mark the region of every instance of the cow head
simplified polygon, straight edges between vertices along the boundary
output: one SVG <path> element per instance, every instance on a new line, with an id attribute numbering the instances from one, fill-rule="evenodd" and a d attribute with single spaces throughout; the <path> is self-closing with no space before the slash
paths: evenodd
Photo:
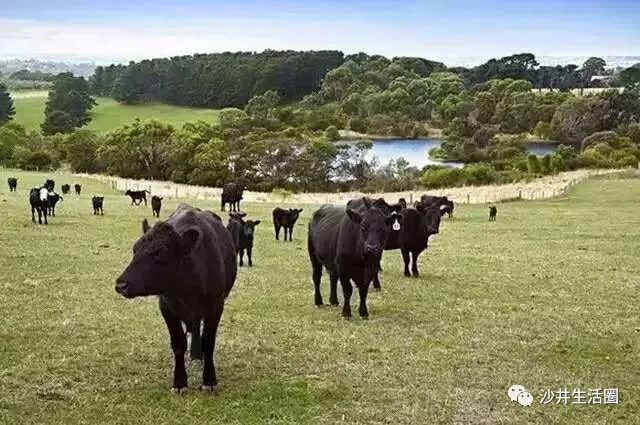
<path id="1" fill-rule="evenodd" d="M 363 212 L 359 212 L 351 208 L 347 208 L 347 214 L 350 220 L 359 225 L 360 235 L 363 242 L 363 256 L 372 256 L 379 258 L 384 248 L 390 229 L 394 222 L 400 223 L 403 217 L 395 215 L 385 215 L 380 209 L 372 207 L 370 202 L 365 201 L 366 208 Z"/>
<path id="2" fill-rule="evenodd" d="M 200 238 L 200 231 L 195 228 L 189 229 L 181 235 L 169 224 L 161 222 L 150 228 L 146 219 L 142 222 L 143 235 L 133 246 L 133 257 L 130 263 L 116 281 L 115 291 L 126 298 L 164 294 L 171 290 L 171 285 L 184 274 L 183 266 L 184 260 L 191 252 Z"/>
<path id="3" fill-rule="evenodd" d="M 293 223 L 295 223 L 299 217 L 300 213 L 304 210 L 302 209 L 298 209 L 292 208 L 294 209 L 289 209 L 289 214 L 291 219 Z"/>
<path id="4" fill-rule="evenodd" d="M 439 227 L 441 219 L 441 212 L 439 208 L 435 207 L 425 207 L 421 204 L 418 204 L 416 208 L 420 216 L 420 223 L 421 231 L 429 235 L 435 234 L 439 234 Z"/>
<path id="5" fill-rule="evenodd" d="M 242 231 L 244 236 L 249 239 L 252 239 L 254 235 L 255 231 L 255 227 L 261 223 L 260 219 L 255 221 L 249 220 L 245 221 L 243 225 Z"/>
<path id="6" fill-rule="evenodd" d="M 126 190 L 125 195 L 126 196 L 130 196 L 132 193 L 132 191 L 130 190 Z"/>

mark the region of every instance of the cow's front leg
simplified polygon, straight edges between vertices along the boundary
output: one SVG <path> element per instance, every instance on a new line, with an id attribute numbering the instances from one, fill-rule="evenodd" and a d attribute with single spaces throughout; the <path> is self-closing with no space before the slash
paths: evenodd
<path id="1" fill-rule="evenodd" d="M 184 357 L 187 346 L 187 342 L 185 332 L 183 331 L 182 324 L 179 318 L 169 311 L 169 309 L 161 305 L 161 311 L 169 332 L 171 342 L 171 346 L 174 354 L 174 368 L 172 392 L 184 392 L 187 387 L 187 376 L 185 366 Z"/>
<path id="2" fill-rule="evenodd" d="M 358 286 L 360 298 L 359 312 L 360 318 L 367 319 L 369 315 L 366 302 L 367 299 L 369 282 L 364 282 Z"/>
<path id="3" fill-rule="evenodd" d="M 412 273 L 414 277 L 419 277 L 418 264 L 418 258 L 420 254 L 419 252 L 412 252 Z"/>
<path id="4" fill-rule="evenodd" d="M 337 284 L 339 279 L 337 274 L 334 272 L 330 272 L 330 299 L 329 301 L 331 306 L 338 306 L 339 302 L 337 296 Z"/>
<path id="5" fill-rule="evenodd" d="M 410 258 L 410 254 L 409 251 L 403 249 L 401 252 L 402 254 L 404 265 L 404 273 L 405 277 L 410 277 L 411 275 L 409 269 Z"/>
<path id="6" fill-rule="evenodd" d="M 350 299 L 353 291 L 352 286 L 350 279 L 345 273 L 340 276 L 340 282 L 342 287 L 343 293 L 343 307 L 342 316 L 348 318 L 352 316 L 350 304 Z"/>
<path id="7" fill-rule="evenodd" d="M 204 324 L 202 340 L 203 355 L 204 361 L 203 367 L 202 386 L 202 391 L 212 391 L 216 389 L 218 383 L 215 369 L 214 358 L 213 359 L 215 348 L 216 336 L 224 305 L 223 300 L 215 308 L 213 315 L 204 319 Z"/>

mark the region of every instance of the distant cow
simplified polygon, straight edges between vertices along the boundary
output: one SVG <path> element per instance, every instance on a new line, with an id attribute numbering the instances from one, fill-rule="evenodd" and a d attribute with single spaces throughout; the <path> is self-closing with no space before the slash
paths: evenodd
<path id="1" fill-rule="evenodd" d="M 400 214 L 403 218 L 398 247 L 401 251 L 404 263 L 404 275 L 409 277 L 412 273 L 414 277 L 419 277 L 418 262 L 418 257 L 428 246 L 428 240 L 430 236 L 439 233 L 439 229 L 441 214 L 440 210 L 435 206 L 426 208 L 419 204 L 416 209 L 408 208 L 401 211 Z M 387 247 L 387 249 L 394 249 L 394 247 Z"/>
<path id="2" fill-rule="evenodd" d="M 55 216 L 55 211 L 56 205 L 59 201 L 63 201 L 63 197 L 58 194 L 59 193 L 53 192 L 49 192 L 48 197 L 48 214 L 51 216 Z"/>
<path id="3" fill-rule="evenodd" d="M 229 221 L 226 227 L 230 234 L 236 251 L 236 255 L 240 258 L 240 235 L 243 229 L 244 223 L 243 217 L 247 216 L 245 213 L 231 212 L 229 215 Z"/>
<path id="4" fill-rule="evenodd" d="M 81 194 L 81 190 L 82 186 L 79 184 L 74 184 L 75 193 L 79 196 Z"/>
<path id="5" fill-rule="evenodd" d="M 42 216 L 44 216 L 44 224 L 48 224 L 47 218 L 49 205 L 49 193 L 48 188 L 43 186 L 39 188 L 33 188 L 30 190 L 29 199 L 31 207 L 32 217 L 32 222 L 35 223 L 35 211 L 38 215 L 38 223 L 42 225 Z"/>
<path id="6" fill-rule="evenodd" d="M 292 242 L 292 234 L 295 224 L 299 217 L 299 215 L 304 209 L 294 209 L 296 208 L 286 210 L 278 207 L 273 210 L 273 221 L 275 232 L 275 237 L 277 241 L 279 238 L 281 228 L 284 228 L 284 240 L 287 241 L 287 234 L 288 236 L 288 240 Z"/>
<path id="7" fill-rule="evenodd" d="M 361 213 L 351 208 L 338 208 L 325 205 L 314 213 L 309 224 L 308 243 L 308 251 L 312 267 L 312 276 L 315 290 L 314 303 L 320 307 L 323 303 L 320 289 L 322 270 L 324 266 L 329 272 L 330 282 L 330 305 L 338 305 L 337 292 L 337 283 L 340 279 L 344 297 L 344 303 L 342 313 L 343 317 L 351 317 L 350 299 L 352 294 L 352 280 L 358 289 L 360 297 L 359 315 L 363 318 L 369 317 L 366 301 L 369 284 L 379 267 L 379 262 L 389 231 L 389 227 L 394 220 L 393 216 L 385 214 L 380 208 L 373 206 L 369 199 L 364 199 L 365 208 Z"/>
<path id="8" fill-rule="evenodd" d="M 245 252 L 246 252 L 249 267 L 253 267 L 252 256 L 253 251 L 255 228 L 262 222 L 259 220 L 254 221 L 250 220 L 247 220 L 243 223 L 239 238 L 239 265 L 244 267 L 244 262 L 243 260 Z"/>
<path id="9" fill-rule="evenodd" d="M 93 212 L 94 215 L 104 215 L 103 210 L 104 197 L 93 196 L 92 200 Z"/>
<path id="10" fill-rule="evenodd" d="M 225 211 L 226 203 L 230 204 L 230 210 L 235 211 L 240 211 L 240 202 L 243 198 L 243 194 L 244 188 L 240 184 L 236 183 L 228 183 L 223 186 L 223 190 L 221 196 L 221 211 Z"/>
<path id="11" fill-rule="evenodd" d="M 214 362 L 216 335 L 223 311 L 225 299 L 233 287 L 238 272 L 232 239 L 224 226 L 209 213 L 183 204 L 165 221 L 159 222 L 150 228 L 147 220 L 143 221 L 143 235 L 133 246 L 133 259 L 116 281 L 115 291 L 126 298 L 145 296 L 159 296 L 159 307 L 169 332 L 171 345 L 174 355 L 174 364 L 172 392 L 181 393 L 187 389 L 187 376 L 184 357 L 188 347 L 183 325 L 192 336 L 190 350 L 191 359 L 203 359 L 203 367 L 201 391 L 213 391 L 218 384 Z"/>
<path id="12" fill-rule="evenodd" d="M 45 187 L 47 188 L 49 192 L 53 192 L 55 188 L 55 181 L 50 179 L 47 179 L 44 186 Z"/>
<path id="13" fill-rule="evenodd" d="M 67 195 L 70 191 L 70 185 L 68 184 L 63 184 L 61 187 L 62 193 L 63 195 Z"/>
<path id="14" fill-rule="evenodd" d="M 8 183 L 9 191 L 11 192 L 15 192 L 17 189 L 17 178 L 13 177 L 9 177 L 8 179 Z"/>
<path id="15" fill-rule="evenodd" d="M 132 207 L 134 204 L 137 206 L 141 204 L 144 200 L 145 207 L 147 205 L 147 201 L 146 194 L 151 192 L 146 190 L 138 191 L 126 190 L 125 195 L 130 197 L 132 201 L 131 203 Z"/>
<path id="16" fill-rule="evenodd" d="M 152 214 L 155 216 L 159 218 L 162 205 L 162 203 L 163 197 L 154 196 L 151 198 Z"/>
<path id="17" fill-rule="evenodd" d="M 496 221 L 497 213 L 497 207 L 495 206 L 490 206 L 489 209 L 489 221 Z"/>

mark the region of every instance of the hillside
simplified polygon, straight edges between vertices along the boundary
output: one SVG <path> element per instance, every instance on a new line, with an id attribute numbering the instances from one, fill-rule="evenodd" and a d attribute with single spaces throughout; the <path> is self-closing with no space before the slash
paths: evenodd
<path id="1" fill-rule="evenodd" d="M 106 98 L 96 98 L 98 104 L 92 111 L 93 119 L 87 128 L 100 133 L 104 133 L 131 122 L 137 118 L 143 120 L 154 119 L 180 127 L 185 123 L 200 120 L 211 122 L 217 121 L 217 110 L 173 106 L 161 104 L 133 105 L 122 105 L 112 99 Z M 47 93 L 43 91 L 12 92 L 16 111 L 15 122 L 23 126 L 28 130 L 38 130 L 44 118 L 43 114 Z"/>

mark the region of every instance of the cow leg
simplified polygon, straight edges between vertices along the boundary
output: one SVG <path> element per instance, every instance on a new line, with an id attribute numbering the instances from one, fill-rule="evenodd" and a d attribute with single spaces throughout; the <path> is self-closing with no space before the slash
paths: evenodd
<path id="1" fill-rule="evenodd" d="M 221 201 L 221 211 L 224 212 L 225 210 L 225 202 L 223 201 Z"/>
<path id="2" fill-rule="evenodd" d="M 404 263 L 404 273 L 405 277 L 410 277 L 411 275 L 409 269 L 410 258 L 410 254 L 408 250 L 406 250 L 402 249 L 401 251 Z"/>
<path id="3" fill-rule="evenodd" d="M 161 312 L 167 326 L 170 335 L 171 345 L 174 355 L 174 370 L 172 392 L 183 392 L 187 387 L 187 376 L 185 366 L 184 357 L 187 346 L 186 336 L 179 318 L 161 305 Z"/>
<path id="4" fill-rule="evenodd" d="M 191 334 L 190 355 L 191 360 L 202 360 L 202 341 L 200 333 L 201 332 L 200 327 L 200 320 L 190 326 L 188 330 Z"/>
<path id="5" fill-rule="evenodd" d="M 31 209 L 32 215 L 32 221 L 35 225 L 35 209 L 32 205 Z"/>
<path id="6" fill-rule="evenodd" d="M 252 246 L 250 246 L 246 248 L 248 260 L 248 264 L 250 268 L 251 267 L 253 266 L 252 259 Z"/>
<path id="7" fill-rule="evenodd" d="M 244 254 L 244 250 L 245 249 L 241 248 L 238 250 L 239 260 L 239 265 L 240 267 L 244 266 L 244 262 L 243 260 Z"/>
<path id="8" fill-rule="evenodd" d="M 334 306 L 338 306 L 339 304 L 337 296 L 337 284 L 339 279 L 337 274 L 334 272 L 330 272 L 330 305 Z"/>
<path id="9" fill-rule="evenodd" d="M 292 242 L 292 233 L 293 229 L 291 226 L 288 230 L 289 234 L 289 241 Z M 286 234 L 286 229 L 285 232 Z"/>
<path id="10" fill-rule="evenodd" d="M 368 293 L 368 289 L 369 283 L 367 282 L 362 282 L 364 283 L 358 286 L 360 298 L 359 313 L 360 317 L 364 319 L 368 318 L 369 315 L 366 303 Z"/>
<path id="11" fill-rule="evenodd" d="M 48 225 L 47 214 L 48 216 L 47 209 L 45 208 L 43 209 L 44 223 L 46 225 Z"/>
<path id="12" fill-rule="evenodd" d="M 217 329 L 223 312 L 224 302 L 222 301 L 219 305 L 215 307 L 213 316 L 209 317 L 205 317 L 204 322 L 202 345 L 204 360 L 202 382 L 202 391 L 213 391 L 217 385 L 217 380 L 213 356 L 214 355 Z"/>
<path id="13" fill-rule="evenodd" d="M 419 277 L 418 264 L 418 258 L 421 252 L 415 251 L 411 253 L 412 255 L 412 273 L 415 278 Z"/>
<path id="14" fill-rule="evenodd" d="M 340 277 L 340 281 L 342 288 L 344 301 L 342 315 L 344 317 L 350 318 L 353 315 L 351 314 L 350 299 L 353 291 L 352 287 L 351 282 L 348 276 L 343 273 Z"/>
<path id="15" fill-rule="evenodd" d="M 147 205 L 147 201 L 146 197 L 142 199 L 144 199 L 144 203 L 146 207 Z"/>
<path id="16" fill-rule="evenodd" d="M 275 236 L 276 240 L 279 240 L 280 226 L 278 224 L 274 224 Z M 286 239 L 286 227 L 285 229 L 285 241 Z"/>
<path id="17" fill-rule="evenodd" d="M 374 289 L 379 291 L 381 290 L 381 286 L 379 278 L 379 272 L 377 272 L 374 274 L 373 281 L 372 279 Z"/>

